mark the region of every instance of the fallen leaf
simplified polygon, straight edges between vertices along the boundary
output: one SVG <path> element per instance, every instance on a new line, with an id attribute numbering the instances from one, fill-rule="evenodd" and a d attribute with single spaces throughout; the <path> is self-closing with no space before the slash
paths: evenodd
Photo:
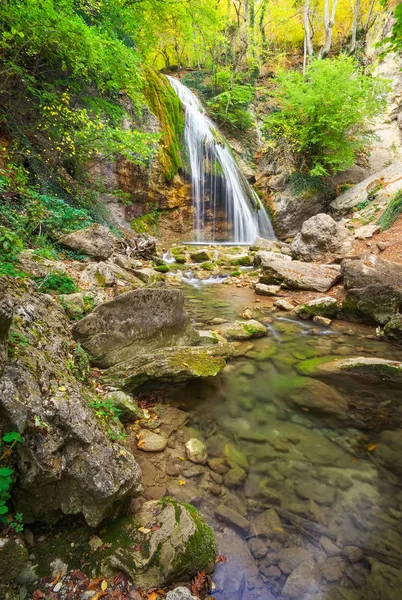
<path id="1" fill-rule="evenodd" d="M 137 530 L 145 534 L 147 534 L 151 532 L 151 529 L 149 528 L 141 527 Z"/>
<path id="2" fill-rule="evenodd" d="M 108 587 L 108 584 L 106 580 L 103 580 L 101 584 L 101 587 L 102 591 L 106 591 Z"/>
<path id="3" fill-rule="evenodd" d="M 157 600 L 158 596 L 156 592 L 152 592 L 152 593 L 148 595 L 148 599 L 146 600 Z"/>
<path id="4" fill-rule="evenodd" d="M 60 578 L 62 574 L 61 570 L 59 573 L 58 571 L 58 573 L 53 581 L 53 585 L 56 585 L 60 579 Z"/>
<path id="5" fill-rule="evenodd" d="M 374 444 L 370 444 L 367 446 L 367 450 L 370 452 L 374 451 L 376 449 L 376 445 Z"/>
<path id="6" fill-rule="evenodd" d="M 223 554 L 219 555 L 216 559 L 216 563 L 226 563 L 227 561 L 227 557 L 224 555 Z"/>
<path id="7" fill-rule="evenodd" d="M 98 591 L 92 598 L 92 600 L 99 600 L 99 599 L 104 597 L 108 595 L 108 592 L 104 591 Z"/>
<path id="8" fill-rule="evenodd" d="M 66 387 L 65 386 L 61 386 L 57 389 L 60 391 L 64 391 L 62 392 L 66 391 Z"/>
<path id="9" fill-rule="evenodd" d="M 124 456 L 128 453 L 126 451 L 122 449 L 123 450 L 120 450 L 119 454 L 120 456 Z"/>
<path id="10" fill-rule="evenodd" d="M 137 448 L 139 448 L 143 445 L 145 444 L 146 440 L 143 439 L 141 440 L 137 443 Z"/>
<path id="11" fill-rule="evenodd" d="M 186 483 L 186 481 L 182 479 L 179 480 L 179 485 L 185 485 Z"/>

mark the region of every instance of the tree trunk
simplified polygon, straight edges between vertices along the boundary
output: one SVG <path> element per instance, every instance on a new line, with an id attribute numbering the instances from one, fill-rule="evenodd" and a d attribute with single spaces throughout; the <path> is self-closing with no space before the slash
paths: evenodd
<path id="1" fill-rule="evenodd" d="M 360 6 L 360 0 L 356 0 L 354 7 L 353 21 L 352 28 L 352 34 L 350 48 L 350 52 L 354 52 L 356 48 L 357 36 L 357 31 L 359 18 Z"/>
<path id="2" fill-rule="evenodd" d="M 313 55 L 313 48 L 311 31 L 310 20 L 310 0 L 305 0 L 304 10 L 303 17 L 303 23 L 305 35 L 305 51 L 311 59 Z M 305 60 L 306 63 L 306 57 Z"/>
<path id="3" fill-rule="evenodd" d="M 325 0 L 324 11 L 325 42 L 319 53 L 319 58 L 325 57 L 329 52 L 331 48 L 332 42 L 332 38 L 333 28 L 335 21 L 335 17 L 338 0 L 333 0 L 332 10 L 330 13 L 330 0 Z"/>
<path id="4" fill-rule="evenodd" d="M 268 0 L 262 0 L 261 5 L 261 10 L 259 18 L 259 27 L 261 38 L 261 57 L 263 64 L 267 58 L 268 52 L 268 46 L 267 39 L 265 31 L 265 17 Z"/>

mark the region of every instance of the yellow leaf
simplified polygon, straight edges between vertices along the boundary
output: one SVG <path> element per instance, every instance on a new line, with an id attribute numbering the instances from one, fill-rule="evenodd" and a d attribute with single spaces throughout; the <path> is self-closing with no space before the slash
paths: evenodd
<path id="1" fill-rule="evenodd" d="M 106 591 L 108 587 L 108 584 L 106 580 L 103 580 L 101 584 L 101 587 L 102 591 Z"/>
<path id="2" fill-rule="evenodd" d="M 119 455 L 121 456 L 125 456 L 127 454 L 125 450 L 120 450 Z"/>
<path id="3" fill-rule="evenodd" d="M 185 485 L 186 483 L 186 481 L 182 479 L 179 480 L 179 485 Z"/>
<path id="4" fill-rule="evenodd" d="M 141 527 L 137 530 L 143 533 L 147 534 L 151 532 L 151 529 L 143 527 Z"/>
<path id="5" fill-rule="evenodd" d="M 66 391 L 66 387 L 65 386 L 61 386 L 57 389 L 59 389 L 59 391 Z"/>
<path id="6" fill-rule="evenodd" d="M 141 440 L 137 443 L 137 448 L 140 448 L 144 443 L 145 445 L 146 440 L 143 439 Z"/>
<path id="7" fill-rule="evenodd" d="M 152 592 L 148 597 L 148 599 L 146 600 L 157 600 L 158 596 L 156 592 Z"/>
<path id="8" fill-rule="evenodd" d="M 370 444 L 367 446 L 367 450 L 370 452 L 374 451 L 376 447 L 376 445 L 374 444 Z"/>

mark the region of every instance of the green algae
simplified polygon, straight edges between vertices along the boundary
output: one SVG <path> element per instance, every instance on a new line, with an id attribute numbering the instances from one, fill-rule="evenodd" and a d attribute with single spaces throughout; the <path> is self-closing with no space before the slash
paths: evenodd
<path id="1" fill-rule="evenodd" d="M 308 359 L 301 362 L 297 364 L 296 369 L 299 374 L 308 376 L 309 375 L 313 375 L 318 367 L 323 364 L 334 361 L 339 360 L 340 357 L 336 357 L 332 355 L 333 356 L 324 356 Z"/>

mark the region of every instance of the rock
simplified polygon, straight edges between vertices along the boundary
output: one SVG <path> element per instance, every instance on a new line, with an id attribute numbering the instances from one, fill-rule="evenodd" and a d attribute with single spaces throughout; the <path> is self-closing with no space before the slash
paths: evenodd
<path id="1" fill-rule="evenodd" d="M 318 315 L 313 317 L 313 322 L 321 326 L 328 327 L 331 325 L 332 321 L 333 320 L 320 316 L 318 316 Z"/>
<path id="2" fill-rule="evenodd" d="M 341 580 L 346 567 L 344 560 L 339 556 L 333 556 L 328 558 L 324 561 L 318 565 L 318 569 L 317 570 L 320 576 L 324 578 L 325 581 L 329 583 L 333 583 Z"/>
<path id="3" fill-rule="evenodd" d="M 334 488 L 318 482 L 314 480 L 309 481 L 306 478 L 306 480 L 298 483 L 295 487 L 295 491 L 298 496 L 303 499 L 310 500 L 310 499 L 320 504 L 329 505 L 333 503 L 335 499 L 335 494 L 336 492 Z"/>
<path id="4" fill-rule="evenodd" d="M 282 573 L 280 569 L 277 567 L 273 565 L 269 566 L 265 566 L 263 564 L 260 568 L 261 573 L 266 577 L 269 578 L 277 578 L 281 577 Z"/>
<path id="5" fill-rule="evenodd" d="M 28 563 L 28 551 L 22 540 L 3 537 L 0 538 L 0 593 L 10 591 L 10 586 L 24 570 Z"/>
<path id="6" fill-rule="evenodd" d="M 166 600 L 197 600 L 197 597 L 193 595 L 187 587 L 178 587 L 168 592 L 165 597 Z"/>
<path id="7" fill-rule="evenodd" d="M 74 294 L 63 295 L 59 296 L 59 299 L 68 316 L 73 319 L 78 319 L 84 316 L 86 306 L 84 298 L 85 298 L 84 293 L 72 293 Z"/>
<path id="8" fill-rule="evenodd" d="M 402 315 L 399 313 L 393 315 L 389 321 L 385 324 L 384 331 L 385 335 L 390 338 L 397 340 L 398 342 L 402 342 Z"/>
<path id="9" fill-rule="evenodd" d="M 297 378 L 294 382 L 294 386 L 289 392 L 289 400 L 301 408 L 305 407 L 309 409 L 313 412 L 321 413 L 330 415 L 344 421 L 348 417 L 349 411 L 348 401 L 335 389 L 320 381 L 307 378 Z"/>
<path id="10" fill-rule="evenodd" d="M 402 275 L 400 264 L 384 260 L 372 255 L 368 258 L 363 260 L 344 260 L 341 265 L 344 282 L 347 293 L 342 308 L 344 313 L 353 317 L 358 317 L 384 325 L 390 320 L 393 315 L 399 312 L 399 308 L 402 302 Z"/>
<path id="11" fill-rule="evenodd" d="M 208 346 L 212 346 L 218 344 L 219 342 L 219 337 L 216 333 L 209 330 L 199 330 L 198 333 L 200 337 L 200 339 L 198 345 Z"/>
<path id="12" fill-rule="evenodd" d="M 150 354 L 144 354 L 115 365 L 107 370 L 103 377 L 104 383 L 118 387 L 128 392 L 132 392 L 147 387 L 157 387 L 172 383 L 176 384 L 200 377 L 207 377 L 216 375 L 226 364 L 226 359 L 231 356 L 232 351 L 231 346 L 225 343 L 212 346 L 191 347 L 181 346 L 174 348 L 163 348 Z"/>
<path id="13" fill-rule="evenodd" d="M 332 201 L 330 206 L 331 212 L 335 218 L 340 218 L 351 213 L 354 207 L 361 202 L 367 200 L 367 196 L 373 188 L 379 188 L 376 192 L 376 199 L 381 200 L 388 201 L 389 197 L 398 191 L 402 188 L 402 183 L 400 179 L 400 174 L 402 171 L 402 162 L 396 161 L 388 167 L 365 179 L 342 194 Z"/>
<path id="14" fill-rule="evenodd" d="M 339 556 L 342 552 L 341 550 L 331 539 L 324 536 L 321 536 L 319 542 L 320 540 L 320 544 L 323 549 L 330 557 L 335 556 Z"/>
<path id="15" fill-rule="evenodd" d="M 402 475 L 402 429 L 397 429 L 393 431 L 382 431 L 377 442 L 375 452 L 375 457 L 388 469 L 393 473 L 398 475 Z"/>
<path id="16" fill-rule="evenodd" d="M 229 525 L 235 529 L 239 530 L 241 534 L 247 535 L 249 531 L 250 527 L 250 522 L 245 518 L 233 509 L 225 505 L 219 505 L 215 511 L 215 516 Z"/>
<path id="17" fill-rule="evenodd" d="M 275 510 L 271 509 L 270 508 L 252 519 L 251 524 L 251 533 L 256 536 L 264 536 L 270 539 L 281 541 L 286 540 L 287 535 L 282 526 L 281 520 Z"/>
<path id="18" fill-rule="evenodd" d="M 257 283 L 255 287 L 255 290 L 256 294 L 266 296 L 274 296 L 278 295 L 279 291 L 280 291 L 281 287 L 280 285 L 266 285 L 261 283 Z"/>
<path id="19" fill-rule="evenodd" d="M 194 506 L 183 504 L 168 497 L 161 500 L 146 502 L 136 516 L 121 519 L 107 527 L 107 531 L 102 535 L 103 541 L 112 545 L 105 549 L 99 557 L 100 563 L 97 567 L 97 572 L 103 575 L 107 569 L 126 573 L 138 586 L 147 589 L 155 587 L 163 587 L 175 581 L 191 580 L 199 571 L 212 572 L 215 564 L 216 545 L 212 531 Z M 142 549 L 146 545 L 147 553 Z"/>
<path id="20" fill-rule="evenodd" d="M 331 359 L 331 357 L 322 357 L 322 360 L 318 359 L 306 360 L 298 365 L 298 371 L 307 374 L 307 369 L 309 375 L 323 377 L 329 377 L 339 375 L 344 377 L 348 375 L 352 378 L 367 382 L 383 382 L 383 387 L 388 382 L 391 384 L 399 384 L 402 380 L 402 362 L 394 361 L 378 358 L 356 357 L 344 359 Z M 311 368 L 306 367 L 309 362 L 311 364 Z"/>
<path id="21" fill-rule="evenodd" d="M 164 450 L 167 444 L 167 439 L 164 435 L 157 434 L 147 429 L 143 429 L 140 433 L 140 440 L 141 444 L 140 449 L 146 452 L 160 452 Z"/>
<path id="22" fill-rule="evenodd" d="M 355 546 L 345 546 L 344 550 L 344 554 L 349 561 L 353 564 L 354 563 L 360 562 L 363 558 L 364 555 L 362 550 L 359 547 Z"/>
<path id="23" fill-rule="evenodd" d="M 243 340 L 267 335 L 267 328 L 259 322 L 253 319 L 246 321 L 236 321 L 220 327 L 218 331 L 221 335 L 229 340 Z"/>
<path id="24" fill-rule="evenodd" d="M 143 287 L 144 284 L 132 273 L 111 262 L 90 263 L 79 275 L 81 285 L 93 291 L 100 288 L 105 288 L 112 287 L 120 293 L 135 288 Z"/>
<path id="25" fill-rule="evenodd" d="M 7 294 L 7 280 L 2 278 L 0 280 L 0 376 L 2 371 L 2 368 L 8 357 L 8 341 L 10 329 L 13 320 L 14 304 L 12 297 Z"/>
<path id="26" fill-rule="evenodd" d="M 313 552 L 302 547 L 292 546 L 292 547 L 280 549 L 277 556 L 279 566 L 281 570 L 284 574 L 289 574 L 299 567 L 300 564 L 306 560 L 310 560 L 313 556 Z"/>
<path id="27" fill-rule="evenodd" d="M 156 270 L 149 268 L 143 268 L 141 269 L 136 269 L 132 272 L 139 280 L 148 285 L 164 280 L 164 275 Z"/>
<path id="28" fill-rule="evenodd" d="M 197 250 L 195 251 L 190 253 L 190 257 L 193 262 L 200 263 L 208 262 L 212 260 L 212 256 L 205 250 Z"/>
<path id="29" fill-rule="evenodd" d="M 340 266 L 334 265 L 325 265 L 309 264 L 304 262 L 292 260 L 282 255 L 266 252 L 258 252 L 255 258 L 261 265 L 262 274 L 260 278 L 260 283 L 267 284 L 280 284 L 290 289 L 326 292 L 338 282 L 341 278 Z"/>
<path id="30" fill-rule="evenodd" d="M 298 306 L 295 310 L 296 314 L 300 316 L 305 316 L 311 318 L 318 316 L 332 318 L 336 317 L 338 310 L 338 304 L 336 299 L 330 296 L 324 296 L 326 297 L 316 298 Z"/>
<path id="31" fill-rule="evenodd" d="M 114 248 L 114 239 L 110 233 L 108 228 L 99 224 L 95 224 L 85 229 L 79 230 L 63 236 L 59 239 L 59 243 L 67 247 L 92 257 L 101 261 L 105 260 L 112 255 Z"/>
<path id="32" fill-rule="evenodd" d="M 292 311 L 294 309 L 294 305 L 284 299 L 278 299 L 274 304 L 275 307 L 281 310 L 286 311 Z"/>
<path id="33" fill-rule="evenodd" d="M 254 558 L 258 560 L 263 558 L 267 553 L 268 549 L 268 544 L 261 539 L 256 537 L 252 537 L 248 542 L 250 550 L 254 557 Z"/>
<path id="34" fill-rule="evenodd" d="M 229 488 L 233 488 L 238 487 L 245 481 L 247 475 L 245 470 L 239 466 L 235 466 L 225 473 L 223 477 L 223 481 L 225 486 Z"/>
<path id="35" fill-rule="evenodd" d="M 305 594 L 312 594 L 318 591 L 319 587 L 315 578 L 316 574 L 316 567 L 314 558 L 310 558 L 299 565 L 289 576 L 282 591 L 282 595 L 286 598 L 292 598 L 297 599 L 301 597 Z"/>
<path id="36" fill-rule="evenodd" d="M 355 239 L 367 239 L 380 232 L 381 230 L 380 226 L 379 226 L 375 224 L 369 224 L 360 227 L 354 231 L 354 235 Z"/>
<path id="37" fill-rule="evenodd" d="M 74 325 L 73 330 L 74 337 L 87 351 L 90 355 L 94 364 L 103 367 L 108 367 L 163 347 L 174 346 L 192 345 L 198 341 L 199 337 L 190 324 L 189 319 L 184 310 L 184 297 L 181 291 L 149 288 L 131 291 L 121 295 L 116 298 L 97 307 L 86 317 Z"/>
<path id="38" fill-rule="evenodd" d="M 15 279 L 1 279 L 15 307 L 13 328 L 25 341 L 14 348 L 13 357 L 4 368 L 0 382 L 1 411 L 0 428 L 4 431 L 23 431 L 24 441 L 15 456 L 18 479 L 13 489 L 14 509 L 23 513 L 26 523 L 36 520 L 53 521 L 64 514 L 83 514 L 89 525 L 95 526 L 123 503 L 127 496 L 142 491 L 140 470 L 131 452 L 123 447 L 117 442 L 112 443 L 107 434 L 109 422 L 99 420 L 90 405 L 100 401 L 94 390 L 71 373 L 71 355 L 75 346 L 70 331 L 70 325 L 62 308 L 46 295 L 37 293 L 36 286 L 29 282 Z M 75 367 L 79 371 L 80 367 L 78 362 Z"/>
<path id="39" fill-rule="evenodd" d="M 137 402 L 130 396 L 121 391 L 114 391 L 105 395 L 105 399 L 106 401 L 110 400 L 119 412 L 118 416 L 121 422 L 125 423 L 130 422 L 144 418 L 144 413 L 142 409 L 138 406 Z"/>
<path id="40" fill-rule="evenodd" d="M 229 469 L 224 458 L 212 458 L 208 460 L 208 464 L 212 470 L 213 471 L 221 475 L 224 475 Z"/>
<path id="41" fill-rule="evenodd" d="M 206 446 L 199 440 L 195 438 L 191 438 L 185 445 L 187 457 L 191 462 L 205 465 L 207 463 L 208 457 Z"/>
<path id="42" fill-rule="evenodd" d="M 253 264 L 253 262 L 248 253 L 238 253 L 240 254 L 231 255 L 227 255 L 220 258 L 224 260 L 225 260 L 225 257 L 229 265 L 234 266 L 249 266 Z"/>
<path id="43" fill-rule="evenodd" d="M 292 255 L 296 258 L 306 261 L 320 260 L 324 258 L 328 255 L 338 254 L 343 255 L 348 253 L 352 246 L 352 238 L 350 234 L 343 224 L 336 222 L 329 214 L 321 213 L 312 217 L 304 222 L 300 232 L 295 238 L 291 246 Z"/>

